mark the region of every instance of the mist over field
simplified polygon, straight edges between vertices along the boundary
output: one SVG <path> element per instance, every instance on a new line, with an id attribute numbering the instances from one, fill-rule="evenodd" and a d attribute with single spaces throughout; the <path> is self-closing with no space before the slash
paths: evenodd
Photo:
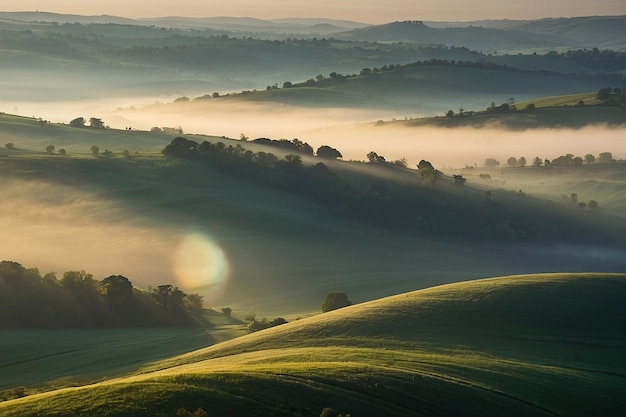
<path id="1" fill-rule="evenodd" d="M 67 123 L 75 117 L 100 117 L 111 128 L 149 130 L 153 127 L 182 127 L 184 134 L 200 134 L 238 138 L 243 134 L 250 138 L 266 137 L 274 139 L 301 139 L 315 148 L 324 145 L 335 147 L 342 153 L 344 160 L 365 160 L 367 152 L 374 151 L 390 160 L 406 159 L 413 168 L 423 158 L 440 168 L 461 168 L 467 166 L 482 166 L 486 158 L 496 158 L 503 166 L 509 157 L 525 157 L 530 164 L 535 157 L 550 160 L 569 153 L 580 156 L 590 153 L 596 155 L 602 152 L 612 152 L 615 159 L 626 159 L 626 149 L 623 145 L 624 128 L 601 125 L 589 126 L 580 129 L 564 128 L 512 130 L 496 126 L 452 128 L 402 126 L 398 123 L 375 123 L 379 120 L 389 121 L 423 117 L 423 115 L 400 114 L 396 111 L 369 109 L 327 108 L 302 108 L 270 103 L 241 103 L 197 104 L 193 103 L 159 104 L 154 102 L 154 98 L 129 98 L 121 100 L 94 100 L 60 103 L 12 103 L 15 110 L 23 109 L 27 114 L 58 122 Z M 9 104 L 5 103 L 4 109 L 10 109 Z M 153 151 L 161 151 L 158 146 Z"/>
<path id="2" fill-rule="evenodd" d="M 407 114 L 403 116 L 393 111 L 337 108 L 299 108 L 277 104 L 258 103 L 199 105 L 183 103 L 172 105 L 152 105 L 130 109 L 118 109 L 111 113 L 111 120 L 145 129 L 166 124 L 170 126 L 181 126 L 185 132 L 238 138 L 243 133 L 251 139 L 262 137 L 291 139 L 296 138 L 307 142 L 316 149 L 323 145 L 333 146 L 341 152 L 344 160 L 365 160 L 368 152 L 374 151 L 391 161 L 406 158 L 410 166 L 414 166 L 424 158 L 440 168 L 448 167 L 457 168 L 483 164 L 486 158 L 496 158 L 504 165 L 509 156 L 524 157 L 531 163 L 534 158 L 551 159 L 569 153 L 580 155 L 610 152 L 618 159 L 626 158 L 626 149 L 623 145 L 624 128 L 599 125 L 582 128 L 530 129 L 523 131 L 514 131 L 496 126 L 465 128 L 407 127 L 391 123 L 375 123 L 379 120 L 392 121 L 423 116 Z"/>
<path id="3" fill-rule="evenodd" d="M 141 214 L 130 210 L 121 203 L 94 192 L 82 191 L 41 181 L 10 180 L 3 182 L 3 197 L 0 201 L 0 227 L 8 238 L 2 248 L 3 258 L 22 262 L 26 265 L 36 265 L 43 273 L 53 271 L 59 275 L 68 270 L 85 270 L 101 277 L 116 274 L 149 277 L 149 281 L 157 282 L 170 279 L 172 275 L 168 262 L 168 255 L 182 237 L 164 227 L 146 222 Z"/>

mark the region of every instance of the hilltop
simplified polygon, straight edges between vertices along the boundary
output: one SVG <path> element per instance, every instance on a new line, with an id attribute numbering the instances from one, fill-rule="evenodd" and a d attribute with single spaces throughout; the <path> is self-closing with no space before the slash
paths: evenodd
<path id="1" fill-rule="evenodd" d="M 201 408 L 211 415 L 228 415 L 236 412 L 251 415 L 317 416 L 326 406 L 351 415 L 429 416 L 516 415 L 559 416 L 613 415 L 624 406 L 623 393 L 626 370 L 623 357 L 626 323 L 622 301 L 626 293 L 625 274 L 558 274 L 496 278 L 436 287 L 348 307 L 233 340 L 154 364 L 136 375 L 87 386 L 56 391 L 0 404 L 0 413 L 5 417 L 38 415 L 71 416 L 106 413 L 110 416 L 173 416 L 181 407 L 191 411 Z"/>

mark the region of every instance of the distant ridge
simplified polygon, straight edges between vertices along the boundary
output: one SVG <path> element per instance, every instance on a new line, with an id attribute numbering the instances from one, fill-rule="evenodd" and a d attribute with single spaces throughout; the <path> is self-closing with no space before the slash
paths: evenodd
<path id="1" fill-rule="evenodd" d="M 491 45 L 493 49 L 510 47 L 515 44 L 520 48 L 558 47 L 560 46 L 573 48 L 577 46 L 607 48 L 622 50 L 626 48 L 624 41 L 626 37 L 626 16 L 601 16 L 566 18 L 551 18 L 532 20 L 487 20 L 464 22 L 432 22 L 412 21 L 396 22 L 379 25 L 375 25 L 338 35 L 346 39 L 397 41 L 425 43 L 445 43 L 449 45 L 462 45 L 472 48 L 479 48 L 483 45 Z"/>
<path id="2" fill-rule="evenodd" d="M 427 25 L 422 21 L 403 21 L 357 29 L 336 35 L 341 39 L 354 40 L 400 42 L 412 42 L 422 44 L 433 44 L 462 45 L 472 49 L 485 50 L 494 50 L 515 47 L 537 48 L 562 46 L 566 44 L 566 40 L 543 35 L 515 30 L 508 30 L 470 26 L 446 28 L 434 28 Z"/>
<path id="3" fill-rule="evenodd" d="M 321 18 L 288 18 L 267 20 L 250 17 L 217 16 L 200 18 L 183 16 L 168 16 L 134 19 L 108 15 L 92 16 L 33 11 L 26 11 L 22 12 L 0 12 L 0 19 L 6 19 L 30 22 L 47 22 L 93 24 L 108 24 L 151 25 L 173 27 L 181 29 L 216 29 L 230 31 L 255 31 L 262 32 L 267 31 L 273 33 L 293 32 L 329 34 L 368 26 L 369 24 L 352 21 Z"/>
<path id="4" fill-rule="evenodd" d="M 18 20 L 30 22 L 47 22 L 70 23 L 79 23 L 83 24 L 104 23 L 127 24 L 137 24 L 137 21 L 133 19 L 123 17 L 107 15 L 95 15 L 89 16 L 85 15 L 63 14 L 48 12 L 33 11 L 15 12 L 0 12 L 0 19 L 5 19 Z"/>

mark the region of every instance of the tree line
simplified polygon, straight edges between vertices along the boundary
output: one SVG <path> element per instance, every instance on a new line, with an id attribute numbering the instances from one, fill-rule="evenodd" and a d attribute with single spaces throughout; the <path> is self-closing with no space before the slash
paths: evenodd
<path id="1" fill-rule="evenodd" d="M 101 280 L 96 280 L 93 275 L 84 271 L 67 271 L 59 278 L 53 271 L 42 275 L 37 268 L 27 268 L 16 262 L 3 260 L 0 264 L 0 328 L 91 328 L 126 327 L 190 326 L 198 323 L 199 318 L 195 313 L 202 310 L 202 296 L 195 294 L 187 294 L 177 287 L 169 284 L 161 285 L 149 292 L 135 288 L 129 279 L 120 275 L 112 275 Z"/>
<path id="2" fill-rule="evenodd" d="M 616 162 L 611 152 L 600 152 L 597 157 L 590 153 L 586 154 L 582 157 L 569 153 L 560 156 L 551 160 L 547 159 L 543 160 L 539 157 L 535 157 L 531 164 L 534 167 L 566 166 L 579 166 L 585 164 L 603 164 Z M 527 159 L 523 156 L 517 158 L 514 156 L 510 156 L 506 162 L 506 166 L 511 167 L 525 167 L 527 164 Z M 487 158 L 484 163 L 484 167 L 489 168 L 496 168 L 500 166 L 500 162 L 495 158 Z"/>

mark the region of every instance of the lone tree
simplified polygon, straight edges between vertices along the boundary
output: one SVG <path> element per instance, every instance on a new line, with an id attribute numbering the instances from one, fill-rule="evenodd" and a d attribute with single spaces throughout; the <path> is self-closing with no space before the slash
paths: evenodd
<path id="1" fill-rule="evenodd" d="M 15 148 L 15 147 L 14 143 L 10 142 L 5 144 L 5 148 L 9 150 L 14 150 Z"/>
<path id="2" fill-rule="evenodd" d="M 347 295 L 343 292 L 335 291 L 337 292 L 332 292 L 327 294 L 326 298 L 321 307 L 322 312 L 326 312 L 334 310 L 352 305 L 352 302 L 348 299 Z"/>
<path id="3" fill-rule="evenodd" d="M 81 128 L 85 127 L 85 120 L 83 117 L 79 117 L 70 121 L 69 125 L 73 127 Z"/>
<path id="4" fill-rule="evenodd" d="M 596 157 L 592 154 L 586 154 L 584 158 L 587 163 L 587 164 L 591 164 L 595 162 L 596 161 Z"/>
<path id="5" fill-rule="evenodd" d="M 99 156 L 100 150 L 100 148 L 99 147 L 94 145 L 90 148 L 92 155 L 96 157 Z"/>
<path id="6" fill-rule="evenodd" d="M 494 168 L 499 166 L 500 164 L 501 163 L 494 158 L 487 158 L 484 163 L 484 166 L 488 168 Z"/>
<path id="7" fill-rule="evenodd" d="M 55 146 L 53 145 L 49 145 L 46 147 L 46 151 L 48 154 L 52 154 L 54 152 L 55 148 Z"/>
<path id="8" fill-rule="evenodd" d="M 376 152 L 372 151 L 366 155 L 369 163 L 382 163 L 386 162 L 386 160 L 383 155 L 378 155 Z"/>
<path id="9" fill-rule="evenodd" d="M 317 156 L 326 159 L 333 159 L 342 158 L 342 154 L 336 149 L 326 145 L 321 145 L 317 150 Z"/>
<path id="10" fill-rule="evenodd" d="M 104 128 L 104 123 L 101 119 L 92 117 L 91 119 L 90 117 L 89 123 L 91 128 L 102 129 Z"/>
<path id="11" fill-rule="evenodd" d="M 613 162 L 613 156 L 611 152 L 603 152 L 599 154 L 597 160 L 598 163 L 609 163 Z"/>

